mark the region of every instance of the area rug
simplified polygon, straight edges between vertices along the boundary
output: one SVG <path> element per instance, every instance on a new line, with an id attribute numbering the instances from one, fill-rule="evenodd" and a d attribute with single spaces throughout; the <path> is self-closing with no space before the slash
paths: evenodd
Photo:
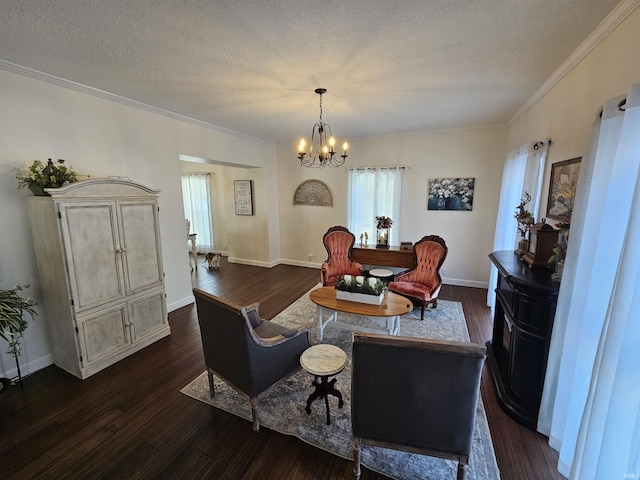
<path id="1" fill-rule="evenodd" d="M 356 330 L 384 333 L 384 324 L 357 316 L 339 313 L 338 324 L 332 322 L 325 328 L 323 343 L 330 343 L 343 349 L 348 355 L 348 365 L 337 377 L 337 387 L 344 397 L 344 407 L 339 409 L 335 398 L 330 396 L 331 425 L 326 425 L 326 412 L 323 400 L 312 404 L 310 416 L 305 411 L 306 401 L 313 388 L 311 384 L 313 377 L 302 370 L 281 384 L 260 400 L 258 408 L 260 425 L 287 435 L 293 435 L 312 445 L 349 460 L 353 460 L 352 451 L 350 414 L 351 354 L 351 332 Z M 364 445 L 362 449 L 361 463 L 365 467 L 394 479 L 403 480 L 426 479 L 456 479 L 457 462 L 433 457 Z M 470 341 L 461 303 L 439 300 L 437 309 L 426 311 L 424 321 L 420 320 L 419 308 L 400 318 L 400 335 L 405 336 L 449 340 Z M 473 442 L 466 479 L 472 480 L 500 479 L 499 472 L 481 397 L 478 404 Z M 251 411 L 247 400 L 216 378 L 214 399 L 210 399 L 207 376 L 205 371 L 180 391 L 186 395 L 246 419 L 251 420 Z M 307 293 L 272 320 L 286 326 L 293 327 L 314 320 L 314 327 L 311 332 L 312 340 L 317 343 L 317 327 L 316 310 Z"/>

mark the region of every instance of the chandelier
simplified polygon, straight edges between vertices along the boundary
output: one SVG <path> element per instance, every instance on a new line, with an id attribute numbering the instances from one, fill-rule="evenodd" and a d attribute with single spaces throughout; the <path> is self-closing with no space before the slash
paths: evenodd
<path id="1" fill-rule="evenodd" d="M 327 90 L 323 88 L 317 88 L 314 92 L 320 95 L 320 115 L 319 120 L 313 127 L 309 148 L 308 159 L 305 150 L 306 143 L 304 139 L 301 140 L 298 152 L 298 157 L 303 167 L 311 167 L 322 168 L 326 166 L 337 167 L 341 165 L 346 161 L 348 145 L 345 141 L 343 145 L 343 153 L 340 155 L 336 155 L 335 146 L 335 140 L 332 136 L 330 126 L 322 121 L 322 96 Z M 317 137 L 318 146 L 314 145 Z"/>

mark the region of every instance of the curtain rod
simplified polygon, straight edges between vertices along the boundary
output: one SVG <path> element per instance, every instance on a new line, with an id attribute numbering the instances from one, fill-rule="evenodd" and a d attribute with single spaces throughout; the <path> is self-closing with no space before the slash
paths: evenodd
<path id="1" fill-rule="evenodd" d="M 368 166 L 366 167 L 350 167 L 349 170 L 359 170 L 380 169 L 409 169 L 409 167 L 405 166 L 378 166 L 376 167 L 372 166 Z"/>
<path id="2" fill-rule="evenodd" d="M 617 107 L 619 111 L 626 112 L 626 97 L 619 102 L 618 107 Z M 604 111 L 604 108 L 602 108 L 599 113 L 599 118 L 603 118 L 602 117 Z"/>
<path id="3" fill-rule="evenodd" d="M 546 144 L 551 145 L 552 142 L 551 139 L 550 139 L 543 141 L 539 141 L 534 144 L 533 147 L 534 150 L 537 150 L 541 148 Z"/>

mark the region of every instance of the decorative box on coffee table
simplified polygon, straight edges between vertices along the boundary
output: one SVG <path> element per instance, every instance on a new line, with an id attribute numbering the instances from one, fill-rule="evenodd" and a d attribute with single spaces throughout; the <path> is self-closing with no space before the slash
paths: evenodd
<path id="1" fill-rule="evenodd" d="M 376 295 L 366 294 L 361 293 L 336 290 L 336 297 L 338 300 L 342 300 L 363 303 L 374 305 L 381 305 L 383 298 L 383 294 Z"/>

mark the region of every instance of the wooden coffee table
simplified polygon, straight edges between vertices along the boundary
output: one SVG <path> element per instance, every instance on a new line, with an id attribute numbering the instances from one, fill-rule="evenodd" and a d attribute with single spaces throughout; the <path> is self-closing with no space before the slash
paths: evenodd
<path id="1" fill-rule="evenodd" d="M 387 332 L 391 335 L 399 335 L 399 328 L 400 316 L 412 311 L 413 305 L 410 300 L 402 296 L 388 291 L 380 305 L 375 305 L 336 299 L 335 287 L 328 286 L 318 288 L 310 293 L 310 298 L 317 306 L 319 337 L 320 342 L 323 338 L 323 332 L 327 325 L 332 321 L 337 321 L 337 316 L 338 312 L 343 312 L 368 317 L 386 318 Z M 325 310 L 329 314 L 326 320 L 324 320 Z"/>

